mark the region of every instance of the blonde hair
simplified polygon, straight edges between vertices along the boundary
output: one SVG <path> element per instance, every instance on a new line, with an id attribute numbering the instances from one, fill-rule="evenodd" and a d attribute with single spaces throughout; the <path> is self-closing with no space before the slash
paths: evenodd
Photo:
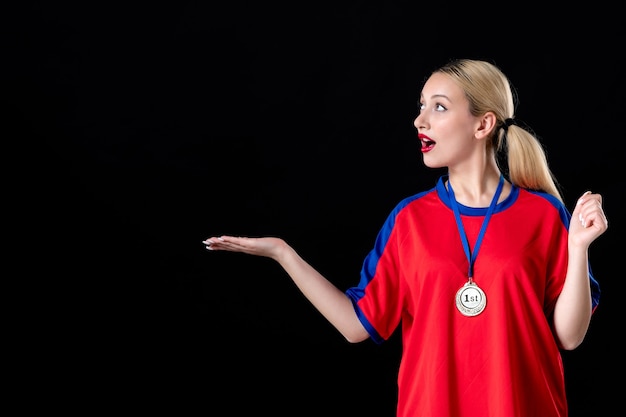
<path id="1" fill-rule="evenodd" d="M 563 202 L 556 178 L 550 170 L 544 148 L 537 137 L 530 129 L 514 124 L 508 125 L 504 120 L 515 118 L 515 103 L 514 90 L 508 79 L 498 67 L 486 61 L 466 59 L 457 59 L 434 71 L 450 76 L 463 90 L 468 99 L 471 113 L 476 116 L 482 115 L 488 112 L 493 112 L 497 119 L 497 124 L 492 133 L 490 145 L 496 156 L 500 153 L 505 153 L 507 169 L 502 171 L 507 174 L 509 180 L 518 187 L 547 192 Z M 500 161 L 496 158 L 500 166 Z"/>

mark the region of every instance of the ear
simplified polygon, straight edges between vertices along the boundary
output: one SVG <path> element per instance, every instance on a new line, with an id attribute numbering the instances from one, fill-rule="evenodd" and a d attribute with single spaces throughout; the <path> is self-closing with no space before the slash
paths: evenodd
<path id="1" fill-rule="evenodd" d="M 497 118 L 493 112 L 487 112 L 479 118 L 480 122 L 474 136 L 478 139 L 488 138 L 494 130 L 497 122 Z"/>

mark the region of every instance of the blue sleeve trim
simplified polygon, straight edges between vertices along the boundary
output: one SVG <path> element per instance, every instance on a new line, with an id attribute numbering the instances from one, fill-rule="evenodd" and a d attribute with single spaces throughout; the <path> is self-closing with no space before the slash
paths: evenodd
<path id="1" fill-rule="evenodd" d="M 396 217 L 407 205 L 432 191 L 432 189 L 406 198 L 396 205 L 387 218 L 379 232 L 375 242 L 374 247 L 368 254 L 364 260 L 361 271 L 359 284 L 348 289 L 345 293 L 351 300 L 357 316 L 369 334 L 372 340 L 378 344 L 382 343 L 384 340 L 376 330 L 359 307 L 358 302 L 364 297 L 366 288 L 373 278 L 375 274 L 378 263 L 384 251 L 395 225 Z"/>

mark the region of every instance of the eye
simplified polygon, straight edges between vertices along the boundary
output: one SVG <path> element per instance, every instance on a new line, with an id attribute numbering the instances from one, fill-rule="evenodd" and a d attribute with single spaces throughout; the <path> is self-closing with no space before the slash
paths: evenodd
<path id="1" fill-rule="evenodd" d="M 436 103 L 434 107 L 434 111 L 438 112 L 442 112 L 447 110 L 447 108 L 441 104 L 437 103 Z M 418 103 L 418 109 L 421 113 L 426 107 L 427 106 L 423 103 Z"/>

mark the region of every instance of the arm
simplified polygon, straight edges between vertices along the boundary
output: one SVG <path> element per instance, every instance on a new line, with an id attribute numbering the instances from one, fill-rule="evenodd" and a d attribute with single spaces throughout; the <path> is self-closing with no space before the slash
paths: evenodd
<path id="1" fill-rule="evenodd" d="M 588 264 L 588 248 L 593 241 L 608 229 L 608 222 L 602 208 L 602 196 L 586 192 L 578 201 L 572 215 L 569 228 L 568 239 L 568 264 L 565 282 L 561 293 L 555 305 L 553 324 L 557 341 L 563 349 L 570 350 L 574 349 L 581 344 L 587 332 L 590 323 L 592 312 L 592 305 Z"/>
<path id="2" fill-rule="evenodd" d="M 354 343 L 367 339 L 369 335 L 359 320 L 354 310 L 351 300 L 340 290 L 300 257 L 298 253 L 283 240 L 279 238 L 257 238 L 222 236 L 207 239 L 203 242 L 209 250 L 216 251 L 223 250 L 267 257 L 275 260 L 280 264 L 303 294 L 318 310 L 349 342 Z"/>

